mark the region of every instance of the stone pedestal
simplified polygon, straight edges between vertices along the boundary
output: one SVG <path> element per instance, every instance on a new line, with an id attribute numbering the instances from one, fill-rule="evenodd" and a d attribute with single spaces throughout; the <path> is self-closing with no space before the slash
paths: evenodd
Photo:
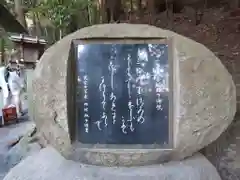
<path id="1" fill-rule="evenodd" d="M 87 180 L 124 180 L 184 180 L 221 180 L 215 168 L 208 161 L 205 157 L 200 154 L 197 154 L 192 157 L 182 161 L 172 162 L 161 165 L 157 165 L 137 167 L 102 167 L 85 165 L 75 162 L 64 159 L 57 151 L 50 147 L 48 147 L 40 151 L 40 153 L 30 156 L 24 160 L 12 169 L 3 180 L 11 180 L 15 179 L 22 180 Z"/>

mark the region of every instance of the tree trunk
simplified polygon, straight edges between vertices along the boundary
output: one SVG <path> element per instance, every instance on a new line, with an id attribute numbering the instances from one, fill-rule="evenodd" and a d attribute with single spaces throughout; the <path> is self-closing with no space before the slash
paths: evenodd
<path id="1" fill-rule="evenodd" d="M 142 16 L 142 0 L 138 0 L 137 3 L 138 13 L 141 18 Z"/>
<path id="2" fill-rule="evenodd" d="M 35 14 L 36 20 L 36 32 L 37 36 L 41 36 L 43 32 L 43 31 L 40 21 L 39 14 Z"/>
<path id="3" fill-rule="evenodd" d="M 87 13 L 89 26 L 90 25 L 94 24 L 93 23 L 92 11 L 91 6 L 91 2 L 92 1 L 88 0 Z"/>
<path id="4" fill-rule="evenodd" d="M 105 3 L 106 9 L 105 9 L 107 13 L 107 18 L 108 22 L 115 22 L 119 20 L 120 20 L 121 12 L 122 14 L 122 4 L 121 0 L 106 0 Z"/>
<path id="5" fill-rule="evenodd" d="M 98 3 L 99 1 L 98 6 L 99 4 L 99 9 L 98 7 L 100 14 L 100 23 L 105 23 L 106 21 L 106 12 L 105 1 L 107 0 L 99 0 Z"/>
<path id="6" fill-rule="evenodd" d="M 130 0 L 130 12 L 133 13 L 133 0 Z"/>
<path id="7" fill-rule="evenodd" d="M 33 13 L 33 20 L 32 18 L 33 22 L 33 31 L 32 35 L 39 36 L 43 35 L 42 34 L 42 29 L 39 18 L 38 17 L 36 13 Z"/>
<path id="8" fill-rule="evenodd" d="M 27 25 L 25 17 L 24 8 L 23 10 L 22 0 L 14 0 L 14 9 L 16 14 L 16 18 L 20 23 L 23 27 L 27 29 Z"/>
<path id="9" fill-rule="evenodd" d="M 147 3 L 148 16 L 148 20 L 149 22 L 147 23 L 151 24 L 154 24 L 154 20 L 153 17 L 155 14 L 155 1 L 153 0 L 148 0 Z"/>
<path id="10" fill-rule="evenodd" d="M 5 47 L 5 42 L 4 38 L 1 38 L 1 66 L 5 65 L 5 50 L 4 45 Z"/>
<path id="11" fill-rule="evenodd" d="M 78 31 L 79 26 L 78 28 L 78 20 L 77 16 L 72 15 L 70 19 L 69 25 L 68 26 L 66 32 L 68 34 L 75 32 L 77 29 Z"/>

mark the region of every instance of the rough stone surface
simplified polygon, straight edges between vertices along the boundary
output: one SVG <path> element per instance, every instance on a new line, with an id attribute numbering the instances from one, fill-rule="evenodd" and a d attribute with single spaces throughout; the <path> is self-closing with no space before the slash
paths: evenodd
<path id="1" fill-rule="evenodd" d="M 27 158 L 21 162 L 10 171 L 3 180 L 70 180 L 114 180 L 112 179 L 118 180 L 119 179 L 130 180 L 134 179 L 139 180 L 155 180 L 159 179 L 164 180 L 221 180 L 215 168 L 207 161 L 205 157 L 200 154 L 195 155 L 195 156 L 185 160 L 177 162 L 173 162 L 162 165 L 155 165 L 143 167 L 133 167 L 129 168 L 125 167 L 102 167 L 82 165 L 82 164 L 71 161 L 65 160 L 57 151 L 50 147 L 47 147 L 36 154 Z"/>
<path id="2" fill-rule="evenodd" d="M 96 25 L 82 29 L 74 33 L 67 36 L 48 49 L 44 54 L 34 73 L 33 82 L 33 106 L 32 108 L 35 122 L 43 137 L 66 157 L 83 160 L 88 163 L 100 165 L 142 165 L 177 159 L 182 159 L 191 155 L 212 142 L 217 139 L 220 135 L 229 125 L 232 121 L 236 110 L 236 90 L 231 76 L 216 56 L 204 46 L 194 41 L 170 31 L 161 29 L 147 25 L 115 24 L 106 25 Z M 81 38 L 92 38 L 95 37 L 143 37 L 173 37 L 175 50 L 174 59 L 177 65 L 175 78 L 177 83 L 175 87 L 175 92 L 176 98 L 174 103 L 176 109 L 174 121 L 174 145 L 175 147 L 173 151 L 151 150 L 105 150 L 81 150 L 81 147 L 73 148 L 71 145 L 68 132 L 67 110 L 66 103 L 66 74 L 68 57 L 71 40 Z"/>
<path id="3" fill-rule="evenodd" d="M 12 129 L 12 130 L 9 132 L 13 134 L 14 133 L 19 135 L 18 139 L 14 139 L 9 141 L 8 140 L 6 145 L 8 149 L 4 156 L 3 160 L 7 169 L 9 169 L 13 167 L 17 164 L 22 160 L 28 156 L 40 151 L 41 147 L 37 141 L 34 136 L 36 131 L 34 122 L 30 122 L 24 126 Z M 16 141 L 16 145 L 14 142 L 13 144 L 11 143 L 15 141 Z M 21 130 L 26 130 L 22 132 L 21 131 Z"/>
<path id="4" fill-rule="evenodd" d="M 240 178 L 240 133 L 239 128 L 240 130 L 240 124 L 239 117 L 236 117 L 236 122 L 232 123 L 230 127 L 214 142 L 208 146 L 204 149 L 204 153 L 206 156 L 210 161 L 217 169 L 223 180 L 239 180 Z"/>
<path id="5" fill-rule="evenodd" d="M 35 124 L 31 121 L 24 121 L 22 122 L 17 123 L 19 124 L 14 124 L 7 126 L 1 127 L 0 130 L 0 173 L 0 180 L 4 179 L 3 178 L 9 170 L 9 168 L 11 168 L 12 167 L 8 165 L 7 157 L 11 155 L 11 154 L 8 152 L 12 150 L 11 146 L 19 141 L 20 138 L 26 136 L 26 134 L 31 134 L 33 131 L 35 127 Z M 14 146 L 12 147 L 18 146 L 18 144 L 17 144 Z"/>
<path id="6" fill-rule="evenodd" d="M 35 123 L 32 121 L 25 121 L 27 122 L 22 122 L 18 124 L 12 128 L 10 128 L 8 135 L 8 136 L 1 137 L 1 141 L 0 142 L 7 142 L 6 146 L 7 145 L 10 145 L 11 143 L 12 142 L 27 134 L 31 134 L 31 132 L 33 132 L 36 127 Z M 7 126 L 6 128 L 8 128 Z"/>
<path id="7" fill-rule="evenodd" d="M 41 147 L 38 142 L 30 142 L 32 141 L 32 137 L 28 137 L 30 136 L 27 134 L 14 146 L 6 153 L 4 160 L 7 167 L 9 169 L 13 167 L 18 164 L 21 160 L 25 159 L 27 156 L 31 155 L 40 151 Z"/>

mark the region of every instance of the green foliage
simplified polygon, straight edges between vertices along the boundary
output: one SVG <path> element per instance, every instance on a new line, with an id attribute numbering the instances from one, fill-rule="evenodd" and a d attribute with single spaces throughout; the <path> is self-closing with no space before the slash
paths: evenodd
<path id="1" fill-rule="evenodd" d="M 61 37 L 78 29 L 94 24 L 99 23 L 99 10 L 97 6 L 98 0 L 21 0 L 24 7 L 25 16 L 31 19 L 33 19 L 39 23 L 42 29 L 41 35 L 44 35 L 49 40 L 53 42 L 57 40 Z M 14 13 L 14 0 L 9 0 L 6 4 L 10 10 Z"/>
<path id="2" fill-rule="evenodd" d="M 89 4 L 87 0 L 48 0 L 40 2 L 38 6 L 31 9 L 31 11 L 37 12 L 46 17 L 52 22 L 55 27 L 63 29 L 68 27 L 72 17 L 75 16 L 80 16 L 81 14 L 80 12 L 86 10 L 84 9 L 88 8 Z"/>

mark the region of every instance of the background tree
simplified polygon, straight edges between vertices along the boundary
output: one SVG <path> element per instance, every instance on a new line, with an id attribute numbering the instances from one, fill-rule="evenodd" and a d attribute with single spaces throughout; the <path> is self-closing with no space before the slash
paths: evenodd
<path id="1" fill-rule="evenodd" d="M 169 8 L 174 13 L 178 13 L 182 11 L 185 5 L 190 5 L 194 2 L 205 2 L 206 0 L 8 0 L 4 1 L 8 8 L 16 17 L 21 24 L 26 27 L 29 19 L 33 22 L 28 32 L 32 35 L 43 36 L 51 43 L 55 42 L 62 38 L 62 37 L 79 29 L 90 25 L 102 23 L 128 22 L 136 22 L 137 19 L 139 23 L 145 22 L 143 23 L 156 24 L 156 14 L 164 11 Z M 144 21 L 146 18 L 145 14 L 148 14 L 148 21 Z M 168 3 L 173 3 L 172 9 Z M 230 2 L 236 2 L 239 0 L 231 0 Z M 212 2 L 217 0 L 208 0 Z M 222 2 L 228 0 L 219 0 Z"/>
<path id="2" fill-rule="evenodd" d="M 14 0 L 14 10 L 16 18 L 21 24 L 23 27 L 27 28 L 27 25 L 25 17 L 24 6 L 24 2 L 21 0 Z"/>

